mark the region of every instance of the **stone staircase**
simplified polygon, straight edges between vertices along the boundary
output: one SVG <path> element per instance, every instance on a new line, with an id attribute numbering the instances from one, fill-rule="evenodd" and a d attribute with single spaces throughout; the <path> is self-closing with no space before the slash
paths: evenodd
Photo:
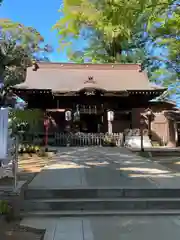
<path id="1" fill-rule="evenodd" d="M 21 215 L 24 216 L 69 216 L 92 215 L 169 215 L 180 214 L 180 189 L 162 189 L 158 188 L 142 189 L 129 188 L 125 189 L 113 189 L 104 188 L 100 189 L 26 189 L 24 193 L 24 201 L 22 206 Z"/>

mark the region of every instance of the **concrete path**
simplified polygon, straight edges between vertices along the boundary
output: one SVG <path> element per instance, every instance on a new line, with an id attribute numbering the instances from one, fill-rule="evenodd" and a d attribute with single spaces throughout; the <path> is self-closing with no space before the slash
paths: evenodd
<path id="1" fill-rule="evenodd" d="M 42 188 L 46 189 L 61 188 L 138 188 L 180 188 L 180 177 L 172 171 L 165 167 L 148 159 L 140 157 L 123 148 L 95 148 L 60 148 L 54 160 L 54 162 L 44 168 L 34 179 L 29 185 L 30 188 Z M 52 218 L 24 218 L 20 225 L 32 227 L 39 229 L 46 229 L 45 240 L 111 240 L 109 239 L 118 240 L 157 240 L 161 239 L 166 240 L 179 240 L 180 232 L 180 217 L 176 216 L 120 216 L 96 217 L 78 217 L 74 218 L 70 217 Z"/>
<path id="2" fill-rule="evenodd" d="M 179 188 L 180 184 L 180 176 L 169 169 L 148 159 L 140 157 L 124 148 L 112 148 L 94 147 L 80 148 L 66 147 L 64 148 L 59 148 L 59 151 L 51 164 L 43 169 L 34 179 L 29 185 L 30 188 L 43 188 L 47 189 L 58 188 L 134 188 L 153 188 L 157 187 L 164 188 Z"/>
<path id="3" fill-rule="evenodd" d="M 159 216 L 153 217 L 134 217 L 83 217 L 75 218 L 45 218 L 25 219 L 21 224 L 31 227 L 35 227 L 41 229 L 46 229 L 45 237 L 44 240 L 111 240 L 109 239 L 118 240 L 161 240 L 159 239 L 168 240 L 179 240 L 180 232 L 180 217 L 157 217 Z"/>

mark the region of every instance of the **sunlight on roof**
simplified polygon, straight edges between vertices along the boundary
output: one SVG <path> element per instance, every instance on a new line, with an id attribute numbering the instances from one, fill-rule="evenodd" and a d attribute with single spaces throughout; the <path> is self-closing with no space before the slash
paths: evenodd
<path id="1" fill-rule="evenodd" d="M 149 168 L 144 168 L 132 167 L 129 167 L 125 168 L 119 168 L 119 170 L 124 171 L 129 171 L 140 172 L 144 173 L 157 174 L 169 173 L 169 171 L 157 169 Z"/>

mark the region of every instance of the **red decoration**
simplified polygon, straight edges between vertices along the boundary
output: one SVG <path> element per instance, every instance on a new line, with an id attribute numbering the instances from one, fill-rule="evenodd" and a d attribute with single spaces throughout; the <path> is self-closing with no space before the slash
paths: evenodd
<path id="1" fill-rule="evenodd" d="M 47 128 L 49 127 L 49 119 L 44 119 L 44 127 Z"/>

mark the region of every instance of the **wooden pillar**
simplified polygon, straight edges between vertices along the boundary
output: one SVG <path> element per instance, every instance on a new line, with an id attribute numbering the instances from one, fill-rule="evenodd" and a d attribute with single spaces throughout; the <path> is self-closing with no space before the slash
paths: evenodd
<path id="1" fill-rule="evenodd" d="M 57 99 L 57 104 L 56 108 L 59 109 L 59 99 Z"/>
<path id="2" fill-rule="evenodd" d="M 104 132 L 104 113 L 102 113 L 101 118 L 101 131 L 99 132 Z"/>
<path id="3" fill-rule="evenodd" d="M 144 111 L 144 108 L 132 108 L 132 122 L 131 120 L 132 129 L 139 128 L 140 128 L 140 119 L 141 113 L 145 112 Z"/>

